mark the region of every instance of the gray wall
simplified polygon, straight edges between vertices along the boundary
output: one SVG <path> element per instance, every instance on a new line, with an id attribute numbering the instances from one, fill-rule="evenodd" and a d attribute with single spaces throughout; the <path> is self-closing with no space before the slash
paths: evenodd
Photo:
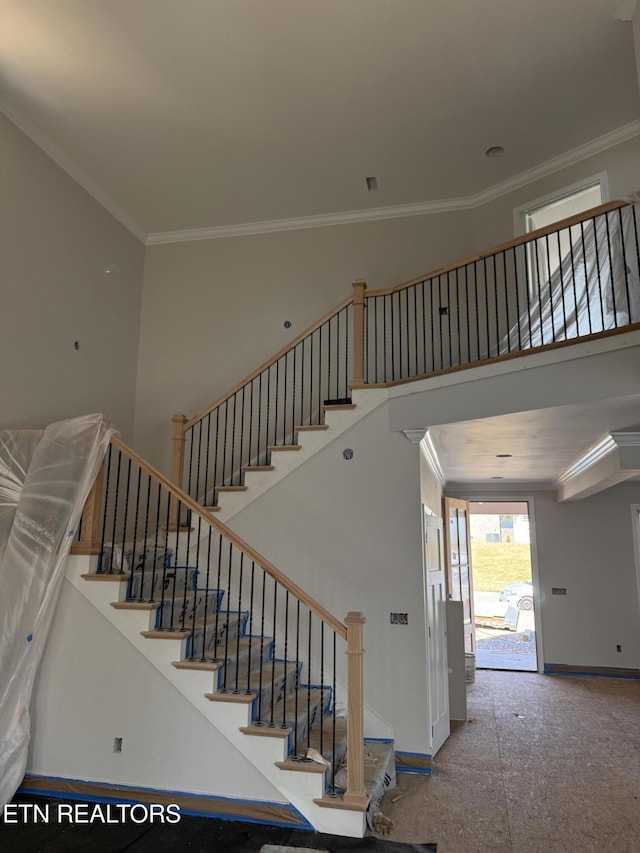
<path id="1" fill-rule="evenodd" d="M 0 256 L 2 260 L 0 331 L 1 370 L 0 375 L 0 428 L 36 428 L 60 419 L 98 411 L 106 413 L 125 437 L 131 437 L 133 426 L 144 246 L 23 134 L 0 113 L 0 185 L 3 191 L 0 218 Z"/>
<path id="2" fill-rule="evenodd" d="M 166 467 L 172 414 L 182 412 L 190 417 L 214 400 L 351 293 L 353 278 L 365 278 L 372 289 L 391 285 L 445 262 L 453 261 L 464 253 L 468 230 L 468 213 L 423 216 L 246 237 L 152 246 L 148 248 L 145 273 L 136 418 L 136 446 L 146 452 L 153 461 Z M 282 326 L 287 319 L 293 324 L 288 330 Z"/>

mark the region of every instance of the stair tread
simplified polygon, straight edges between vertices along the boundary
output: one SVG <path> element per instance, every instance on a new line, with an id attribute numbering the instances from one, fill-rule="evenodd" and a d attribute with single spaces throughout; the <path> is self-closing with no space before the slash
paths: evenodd
<path id="1" fill-rule="evenodd" d="M 285 669 L 285 662 L 278 660 L 272 670 L 271 662 L 269 662 L 263 667 L 262 686 L 264 690 L 271 684 L 272 672 L 273 670 L 273 679 L 275 683 L 285 676 L 291 674 L 295 669 L 296 665 L 296 661 L 287 661 Z M 235 677 L 232 677 L 226 690 L 222 687 L 212 693 L 205 694 L 208 699 L 217 699 L 224 700 L 224 697 L 237 695 L 235 692 Z M 253 669 L 250 674 L 248 692 L 256 698 L 260 690 L 260 673 L 259 669 Z M 247 680 L 246 675 L 238 677 L 238 692 L 243 695 L 247 695 Z"/>
<path id="2" fill-rule="evenodd" d="M 122 573 L 122 574 L 114 572 L 115 573 L 98 573 L 82 574 L 81 577 L 86 580 L 93 581 L 114 581 L 121 582 L 130 580 L 131 576 L 129 573 Z"/>
<path id="3" fill-rule="evenodd" d="M 304 425 L 296 426 L 294 430 L 298 432 L 305 431 L 325 431 L 329 429 L 329 424 L 319 424 L 317 425 Z"/>
<path id="4" fill-rule="evenodd" d="M 326 411 L 353 410 L 356 408 L 356 404 L 346 404 L 327 404 L 322 407 Z"/>
<path id="5" fill-rule="evenodd" d="M 272 465 L 247 465 L 242 467 L 242 470 L 246 472 L 253 472 L 274 471 L 276 466 Z"/>
<path id="6" fill-rule="evenodd" d="M 246 491 L 248 487 L 245 485 L 232 485 L 228 486 L 216 486 L 216 491 L 221 492 L 239 492 Z"/>
<path id="7" fill-rule="evenodd" d="M 270 446 L 266 449 L 271 452 L 278 451 L 297 451 L 302 449 L 302 445 L 277 445 L 273 446 Z"/>
<path id="8" fill-rule="evenodd" d="M 203 509 L 209 512 L 216 512 L 220 511 L 221 507 L 218 505 L 202 505 Z"/>
<path id="9" fill-rule="evenodd" d="M 248 636 L 241 637 L 238 644 L 237 638 L 229 642 L 228 657 L 230 661 L 235 660 L 236 652 L 242 654 L 259 647 L 262 639 L 265 646 L 273 643 L 273 638 L 252 635 L 250 639 Z M 176 668 L 209 670 L 215 671 L 221 668 L 224 664 L 223 657 L 217 660 L 209 659 L 202 661 L 201 658 L 196 658 L 172 662 Z M 223 641 L 219 646 L 224 647 Z"/>
<path id="10" fill-rule="evenodd" d="M 285 698 L 284 710 L 282 700 L 274 703 L 273 710 L 273 720 L 275 725 L 281 725 L 284 716 L 285 723 L 292 727 L 295 720 L 296 704 L 295 693 L 290 693 Z M 308 703 L 311 708 L 322 699 L 322 694 L 329 691 L 330 687 L 308 689 L 305 684 L 299 687 L 297 704 L 298 718 L 306 712 Z M 272 715 L 270 707 L 263 709 L 263 719 L 254 721 L 251 728 L 262 728 L 269 725 Z M 309 696 L 309 702 L 307 702 L 307 696 Z M 261 722 L 262 726 L 256 725 Z"/>

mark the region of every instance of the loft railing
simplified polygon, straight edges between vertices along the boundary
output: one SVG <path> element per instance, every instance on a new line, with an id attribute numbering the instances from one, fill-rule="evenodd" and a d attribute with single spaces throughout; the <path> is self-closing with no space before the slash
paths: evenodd
<path id="1" fill-rule="evenodd" d="M 365 293 L 363 374 L 365 385 L 391 384 L 583 338 L 617 331 L 640 321 L 640 297 L 638 271 L 640 256 L 635 208 L 622 202 L 613 202 L 514 240 L 391 289 Z"/>
<path id="2" fill-rule="evenodd" d="M 362 614 L 350 613 L 343 624 L 255 550 L 116 437 L 112 438 L 106 461 L 85 505 L 80 535 L 72 553 L 98 555 L 98 573 L 117 576 L 127 581 L 126 601 L 156 610 L 156 627 L 149 635 L 174 636 L 184 640 L 185 661 L 219 664 L 217 693 L 245 696 L 254 703 L 253 726 L 289 729 L 290 758 L 304 761 L 308 747 L 316 749 L 331 762 L 328 793 L 336 794 L 335 775 L 346 745 L 348 782 L 343 800 L 355 806 L 365 806 L 363 734 L 363 679 Z M 337 714 L 336 692 L 344 691 L 338 677 L 345 672 L 347 719 L 345 724 Z M 189 528 L 171 529 L 171 517 L 192 519 Z"/>
<path id="3" fill-rule="evenodd" d="M 389 385 L 630 329 L 640 323 L 640 254 L 636 208 L 621 201 L 605 204 L 390 289 L 367 291 L 364 280 L 353 281 L 353 294 L 207 409 L 189 420 L 183 415 L 174 416 L 171 479 L 203 504 L 215 505 L 217 486 L 239 486 L 244 467 L 267 465 L 271 446 L 294 444 L 297 425 L 320 424 L 325 401 L 349 399 L 351 389 Z M 177 515 L 170 520 L 175 527 L 179 522 Z"/>

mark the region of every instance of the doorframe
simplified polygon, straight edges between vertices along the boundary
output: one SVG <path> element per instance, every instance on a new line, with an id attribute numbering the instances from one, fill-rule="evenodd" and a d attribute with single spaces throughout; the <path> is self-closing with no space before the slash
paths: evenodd
<path id="1" fill-rule="evenodd" d="M 542 632 L 540 578 L 538 564 L 537 531 L 535 516 L 535 499 L 533 495 L 518 495 L 506 494 L 501 493 L 459 493 L 455 495 L 469 502 L 527 502 L 529 510 L 530 543 L 534 606 L 534 619 L 536 639 L 536 650 L 537 672 L 544 673 L 543 639 Z M 640 549 L 640 530 L 639 532 L 638 548 Z"/>
<path id="2" fill-rule="evenodd" d="M 636 572 L 636 576 L 638 591 L 638 601 L 640 606 L 640 504 L 631 504 L 632 528 L 634 551 Z"/>

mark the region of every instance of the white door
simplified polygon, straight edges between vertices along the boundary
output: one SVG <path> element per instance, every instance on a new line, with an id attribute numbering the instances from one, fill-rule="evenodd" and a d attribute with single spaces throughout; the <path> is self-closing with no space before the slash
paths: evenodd
<path id="1" fill-rule="evenodd" d="M 427 627 L 427 654 L 429 697 L 429 728 L 432 757 L 436 754 L 449 735 L 450 731 L 446 624 L 446 589 L 442 542 L 442 519 L 431 515 L 425 509 L 423 513 L 424 527 L 424 565 Z"/>

